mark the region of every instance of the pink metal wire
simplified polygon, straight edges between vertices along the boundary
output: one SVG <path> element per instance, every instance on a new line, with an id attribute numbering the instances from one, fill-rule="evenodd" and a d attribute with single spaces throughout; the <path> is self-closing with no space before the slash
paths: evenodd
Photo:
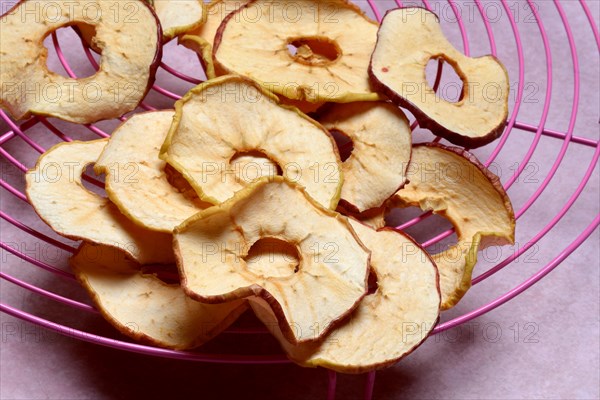
<path id="1" fill-rule="evenodd" d="M 533 135 L 530 145 L 514 173 L 503 183 L 506 190 L 513 187 L 545 138 L 562 141 L 561 147 L 544 179 L 516 213 L 518 219 L 525 215 L 544 192 L 559 171 L 568 149 L 575 145 L 593 148 L 594 152 L 579 184 L 556 215 L 525 244 L 497 264 L 473 279 L 473 285 L 478 284 L 507 267 L 526 253 L 560 222 L 583 193 L 598 163 L 600 155 L 600 145 L 598 140 L 573 135 L 579 107 L 580 85 L 580 74 L 577 48 L 569 22 L 560 1 L 556 0 L 554 6 L 562 22 L 573 63 L 573 100 L 568 126 L 565 132 L 545 127 L 551 107 L 554 71 L 551 44 L 543 22 L 534 4 L 527 0 L 537 24 L 545 56 L 546 88 L 542 110 L 537 123 L 533 124 L 517 120 L 523 104 L 525 75 L 526 71 L 523 42 L 515 16 L 506 0 L 500 0 L 513 33 L 518 59 L 518 82 L 515 100 L 503 134 L 484 164 L 489 166 L 494 162 L 516 130 Z M 85 341 L 132 352 L 176 359 L 215 363 L 246 364 L 269 364 L 290 362 L 282 355 L 256 355 L 216 354 L 167 350 L 106 337 L 65 326 L 29 313 L 4 303 L 0 303 L 0 311 L 56 332 Z M 600 226 L 600 215 L 596 215 L 584 230 L 542 268 L 528 278 L 494 300 L 453 319 L 440 324 L 435 328 L 434 333 L 439 333 L 485 314 L 519 295 L 552 271 L 585 241 Z M 0 147 L 15 140 L 39 154 L 46 150 L 26 133 L 40 124 L 60 141 L 70 141 L 74 139 L 45 117 L 34 117 L 18 125 L 1 109 L 0 116 L 10 130 L 0 135 Z M 4 272 L 0 272 L 0 278 L 39 295 L 77 310 L 98 314 L 94 307 L 57 294 L 16 278 Z M 76 249 L 59 239 L 44 234 L 11 216 L 3 207 L 0 211 L 0 218 L 33 238 L 70 254 Z M 48 264 L 2 242 L 0 248 L 22 259 L 32 266 L 76 284 L 73 274 L 57 266 Z M 456 27 L 460 32 L 463 51 L 470 56 L 469 36 L 458 5 L 454 0 L 446 0 L 456 19 Z M 484 25 L 491 54 L 498 55 L 498 50 L 493 27 L 485 12 L 484 1 L 474 0 Z M 77 77 L 64 54 L 57 35 L 53 32 L 52 41 L 58 60 L 69 77 Z M 600 38 L 594 17 L 585 1 L 580 0 L 581 10 L 586 16 L 597 46 L 600 50 Z M 22 173 L 31 167 L 15 157 L 6 147 L 0 148 L 0 156 Z M 1 178 L 0 185 L 13 202 L 27 202 L 26 195 Z M 178 71 L 163 62 L 159 65 L 163 71 L 184 82 L 198 84 L 201 80 Z M 155 83 L 151 90 L 171 100 L 178 100 L 182 96 Z M 376 376 L 374 372 L 365 375 L 365 399 L 371 399 Z M 335 399 L 337 373 L 328 371 L 328 399 Z M 264 328 L 231 328 L 227 334 L 266 334 Z M 452 228 L 423 242 L 424 246 L 430 246 L 451 235 Z M 425 213 L 402 224 L 399 228 L 405 229 L 418 224 L 432 214 Z M 384 14 L 376 0 L 366 0 L 376 18 L 380 21 Z M 82 42 L 82 48 L 91 66 L 98 71 L 99 66 L 90 49 Z M 109 137 L 108 133 L 94 125 L 84 125 L 88 130 L 99 137 Z M 439 63 L 434 88 L 438 88 L 445 65 Z M 139 108 L 146 110 L 157 109 L 143 102 Z M 433 10 L 429 1 L 422 0 L 423 7 Z M 92 183 L 102 186 L 100 181 L 86 177 Z M 398 6 L 403 6 L 402 0 L 395 0 Z"/>

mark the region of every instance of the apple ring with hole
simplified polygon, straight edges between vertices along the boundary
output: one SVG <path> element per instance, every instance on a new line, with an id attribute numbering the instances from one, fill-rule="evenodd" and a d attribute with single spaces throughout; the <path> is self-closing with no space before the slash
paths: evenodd
<path id="1" fill-rule="evenodd" d="M 316 122 L 294 108 L 281 106 L 277 97 L 250 79 L 238 76 L 224 76 L 204 83 L 191 90 L 175 105 L 176 113 L 168 135 L 162 147 L 160 157 L 179 171 L 196 191 L 202 200 L 214 204 L 219 204 L 228 199 L 260 175 L 252 169 L 241 171 L 242 176 L 251 179 L 240 179 L 233 169 L 235 159 L 240 156 L 259 153 L 279 167 L 283 176 L 305 187 L 310 196 L 324 206 L 333 209 L 337 206 L 342 184 L 341 162 L 333 139 L 325 129 Z M 271 171 L 270 175 L 274 177 L 279 171 Z"/>
<path id="2" fill-rule="evenodd" d="M 218 29 L 222 21 L 231 13 L 236 11 L 249 1 L 238 0 L 213 0 L 207 7 L 207 15 L 206 22 L 197 28 L 189 31 L 179 39 L 179 44 L 184 46 L 197 53 L 204 70 L 208 80 L 227 74 L 220 69 L 215 69 L 212 52 L 215 37 Z M 316 111 L 324 104 L 323 102 L 311 103 L 306 101 L 289 99 L 281 95 L 277 95 L 283 104 L 297 107 L 299 110 L 307 114 Z"/>
<path id="3" fill-rule="evenodd" d="M 390 207 L 418 206 L 425 211 L 431 211 L 448 219 L 454 226 L 458 239 L 457 243 L 446 250 L 432 256 L 439 269 L 442 295 L 442 309 L 448 309 L 457 304 L 471 286 L 472 271 L 477 261 L 477 252 L 491 245 L 505 245 L 514 243 L 516 221 L 511 203 L 499 179 L 477 160 L 477 158 L 463 149 L 436 144 L 414 145 L 408 176 L 409 183 L 394 195 L 390 201 Z"/>
<path id="4" fill-rule="evenodd" d="M 59 143 L 40 156 L 35 167 L 25 174 L 27 198 L 40 218 L 56 232 L 61 235 L 74 240 L 83 240 L 119 248 L 134 260 L 142 264 L 166 264 L 174 262 L 171 234 L 149 231 L 138 226 L 121 213 L 118 208 L 108 199 L 87 189 L 82 182 L 82 176 L 87 166 L 95 163 L 109 139 L 99 139 L 85 142 L 76 141 Z"/>
<path id="5" fill-rule="evenodd" d="M 370 253 L 359 240 L 345 217 L 320 205 L 302 188 L 280 176 L 261 179 L 249 185 L 223 204 L 203 211 L 187 220 L 174 230 L 174 246 L 183 288 L 189 296 L 201 302 L 218 303 L 244 298 L 273 310 L 284 336 L 293 344 L 316 340 L 330 330 L 335 323 L 356 308 L 367 291 L 368 268 Z M 253 245 L 267 238 L 281 256 L 274 259 L 257 259 Z"/>
<path id="6" fill-rule="evenodd" d="M 204 70 L 207 79 L 213 79 L 227 74 L 222 69 L 216 68 L 212 60 L 212 46 L 201 37 L 192 35 L 184 35 L 179 41 L 179 43 L 197 53 Z M 281 104 L 295 107 L 306 114 L 315 112 L 326 103 L 323 102 L 312 103 L 304 100 L 299 100 L 289 99 L 284 96 L 279 94 L 275 94 L 280 99 Z"/>
<path id="7" fill-rule="evenodd" d="M 349 138 L 353 145 L 352 153 L 342 164 L 344 179 L 341 195 L 341 201 L 346 209 L 359 213 L 369 209 L 381 207 L 406 181 L 406 172 L 410 159 L 412 143 L 412 134 L 408 120 L 402 111 L 396 106 L 387 102 L 358 102 L 343 104 L 331 104 L 318 114 L 317 119 L 329 132 L 336 131 Z"/>
<path id="8" fill-rule="evenodd" d="M 378 35 L 378 40 L 373 53 L 369 70 L 374 87 L 381 91 L 393 101 L 413 113 L 421 126 L 457 145 L 473 148 L 490 143 L 502 134 L 508 113 L 509 78 L 506 69 L 498 59 L 491 55 L 474 58 L 468 57 L 459 52 L 446 38 L 441 29 L 438 17 L 433 13 L 422 8 L 412 7 L 388 11 L 383 20 Z M 437 59 L 442 59 L 452 66 L 463 82 L 462 94 L 458 102 L 449 102 L 437 95 L 427 82 L 425 70 L 428 62 Z"/>
<path id="9" fill-rule="evenodd" d="M 390 228 L 377 231 L 349 218 L 350 223 L 358 236 L 371 251 L 371 269 L 377 284 L 375 291 L 364 298 L 356 310 L 319 342 L 303 344 L 295 346 L 289 343 L 282 334 L 271 311 L 259 304 L 251 303 L 253 311 L 278 340 L 289 359 L 303 366 L 328 368 L 343 373 L 364 373 L 392 365 L 416 349 L 430 334 L 438 321 L 440 312 L 440 298 L 439 279 L 436 265 L 422 248 L 406 235 Z"/>
<path id="10" fill-rule="evenodd" d="M 39 0 L 22 0 L 0 18 L 1 39 L 0 44 L 0 106 L 8 111 L 15 119 L 22 119 L 32 115 L 49 116 L 80 124 L 92 123 L 100 120 L 115 118 L 135 109 L 142 100 L 154 82 L 154 76 L 162 55 L 161 39 L 162 33 L 157 17 L 144 0 L 125 1 L 111 0 L 57 0 L 50 3 Z M 67 78 L 47 69 L 47 50 L 43 44 L 44 39 L 59 28 L 71 25 L 88 25 L 94 29 L 96 43 L 102 53 L 99 70 L 92 76 L 79 79 Z"/>
<path id="11" fill-rule="evenodd" d="M 235 321 L 249 307 L 243 299 L 224 304 L 210 305 L 197 302 L 186 296 L 178 283 L 165 283 L 155 274 L 146 274 L 140 265 L 128 259 L 125 253 L 116 248 L 84 242 L 70 259 L 70 265 L 76 277 L 91 297 L 96 307 L 107 321 L 123 334 L 139 341 L 160 347 L 181 350 L 196 348 L 218 335 Z"/>
<path id="12" fill-rule="evenodd" d="M 333 102 L 371 101 L 380 99 L 380 95 L 370 88 L 368 72 L 369 62 L 376 40 L 378 24 L 370 19 L 356 6 L 344 0 L 321 1 L 317 0 L 282 1 L 266 0 L 253 0 L 227 16 L 218 29 L 213 45 L 213 60 L 217 69 L 246 76 L 259 82 L 273 92 L 289 99 L 304 100 L 312 103 Z"/>

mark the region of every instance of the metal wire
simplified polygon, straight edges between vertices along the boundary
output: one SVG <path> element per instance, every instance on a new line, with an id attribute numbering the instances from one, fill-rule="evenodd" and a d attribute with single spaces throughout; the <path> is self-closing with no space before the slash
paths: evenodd
<path id="1" fill-rule="evenodd" d="M 600 149 L 599 140 L 573 135 L 578 114 L 581 81 L 577 49 L 568 17 L 559 0 L 553 2 L 563 26 L 551 29 L 563 29 L 571 54 L 573 69 L 573 99 L 567 131 L 546 128 L 553 94 L 553 58 L 549 36 L 536 6 L 527 0 L 538 27 L 545 56 L 546 86 L 542 111 L 537 124 L 519 121 L 518 116 L 525 104 L 523 100 L 526 69 L 523 40 L 519 30 L 519 25 L 507 0 L 501 0 L 501 5 L 508 18 L 513 35 L 518 59 L 518 76 L 515 100 L 502 138 L 490 146 L 496 146 L 484 162 L 488 167 L 498 158 L 507 143 L 515 134 L 533 134 L 531 144 L 518 164 L 513 174 L 503 184 L 506 189 L 513 188 L 540 145 L 549 137 L 563 142 L 547 174 L 534 192 L 516 212 L 517 219 L 522 218 L 538 200 L 559 172 L 568 149 L 576 145 L 595 149 L 593 154 L 585 168 L 585 172 L 576 188 L 559 210 L 526 244 L 492 267 L 473 279 L 473 284 L 477 285 L 514 263 L 525 254 L 561 221 L 583 193 L 598 163 Z M 132 352 L 176 359 L 213 363 L 244 364 L 268 364 L 289 362 L 284 355 L 258 355 L 216 354 L 169 350 L 127 342 L 76 329 L 45 319 L 4 303 L 0 303 L 0 311 L 58 333 L 85 341 Z M 507 292 L 489 302 L 437 326 L 433 333 L 438 333 L 459 325 L 484 314 L 514 298 L 537 282 L 559 265 L 595 231 L 600 223 L 600 215 L 596 215 L 584 229 L 564 249 L 557 249 L 558 253 L 542 268 Z M 0 146 L 13 145 L 28 147 L 39 154 L 46 150 L 27 133 L 40 124 L 61 141 L 70 141 L 74 139 L 46 117 L 33 117 L 19 125 L 0 109 L 0 117 L 8 126 L 9 130 L 0 135 Z M 31 243 L 45 243 L 70 254 L 74 252 L 74 247 L 56 238 L 44 234 L 11 216 L 9 211 L 16 203 L 27 202 L 26 195 L 1 178 L 0 185 L 8 195 L 4 194 L 0 218 L 31 237 Z M 34 293 L 73 308 L 73 312 L 82 311 L 98 314 L 94 307 L 40 288 L 33 284 L 16 278 L 4 272 L 0 272 L 1 278 Z M 64 265 L 51 265 L 36 259 L 6 242 L 0 242 L 1 248 L 38 268 L 76 284 L 73 274 L 63 269 Z M 491 21 L 487 17 L 484 4 L 479 0 L 474 1 L 485 29 L 490 54 L 498 55 L 498 46 Z M 456 19 L 456 26 L 460 32 L 464 54 L 471 55 L 471 48 L 466 27 L 457 3 L 452 0 L 446 0 Z M 73 78 L 77 77 L 62 51 L 58 36 L 53 32 L 52 42 L 58 58 L 67 75 Z M 165 73 L 183 82 L 198 84 L 201 80 L 181 72 L 163 62 L 159 66 Z M 600 37 L 593 15 L 585 1 L 581 0 L 579 4 L 588 21 L 596 45 L 600 50 Z M 0 156 L 22 173 L 30 166 L 15 157 L 6 147 L 0 147 Z M 151 90 L 168 99 L 177 100 L 182 96 L 157 84 Z M 375 382 L 375 373 L 368 373 L 365 382 L 365 399 L 371 399 Z M 336 390 L 336 373 L 328 371 L 328 399 L 334 399 Z M 266 329 L 232 328 L 226 333 L 235 334 L 266 334 Z M 432 215 L 424 213 L 398 226 L 404 229 L 417 225 Z M 451 229 L 424 241 L 423 246 L 431 246 L 454 233 Z M 384 9 L 374 0 L 366 0 L 375 17 L 381 21 Z M 92 67 L 97 70 L 99 67 L 91 51 L 82 41 L 83 50 Z M 108 133 L 94 125 L 84 126 L 97 137 L 109 137 Z M 439 63 L 434 87 L 438 88 L 444 65 Z M 156 110 L 151 104 L 142 103 L 140 107 L 145 110 Z M 431 10 L 432 6 L 428 0 L 422 0 L 423 7 Z M 101 186 L 97 180 L 87 177 L 88 181 Z M 401 0 L 394 0 L 397 6 L 404 6 Z M 561 77 L 568 71 L 560 71 Z M 418 125 L 414 121 L 413 130 Z"/>

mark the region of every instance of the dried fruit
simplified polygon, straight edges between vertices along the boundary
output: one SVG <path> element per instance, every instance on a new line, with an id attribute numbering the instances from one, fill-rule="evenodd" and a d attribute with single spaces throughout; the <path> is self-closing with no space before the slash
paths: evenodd
<path id="1" fill-rule="evenodd" d="M 163 41 L 166 42 L 177 36 L 197 28 L 201 26 L 206 18 L 206 7 L 203 0 L 153 0 L 152 4 L 161 24 L 163 32 Z"/>
<path id="2" fill-rule="evenodd" d="M 355 308 L 366 293 L 369 253 L 358 239 L 345 217 L 319 205 L 303 189 L 281 177 L 277 176 L 272 178 L 263 178 L 246 187 L 225 203 L 198 213 L 176 228 L 174 234 L 174 245 L 184 290 L 190 297 L 203 302 L 218 303 L 244 297 L 272 310 L 285 337 L 293 343 L 300 343 L 317 339 L 331 328 L 335 322 L 349 313 Z M 292 251 L 288 251 L 285 246 L 277 245 L 277 262 L 258 258 L 251 248 L 258 241 L 266 238 L 285 242 Z M 298 263 L 292 263 L 293 249 L 298 253 Z M 245 261 L 249 255 L 252 262 Z"/>
<path id="3" fill-rule="evenodd" d="M 393 196 L 391 204 L 402 207 L 416 206 L 446 217 L 455 227 L 459 242 L 442 252 L 432 256 L 439 269 L 443 309 L 450 309 L 462 298 L 471 285 L 471 274 L 477 260 L 477 251 L 491 245 L 502 245 L 514 243 L 515 219 L 511 203 L 498 178 L 487 169 L 471 154 L 460 148 L 430 144 L 413 146 L 413 153 L 408 175 L 409 183 Z"/>
<path id="4" fill-rule="evenodd" d="M 88 165 L 93 164 L 98 158 L 107 143 L 107 138 L 92 141 L 82 142 L 77 141 L 60 143 L 45 152 L 38 160 L 36 166 L 25 174 L 27 197 L 39 216 L 57 233 L 75 240 L 82 240 L 119 248 L 141 264 L 162 263 L 173 263 L 172 238 L 170 234 L 149 231 L 137 226 L 121 213 L 117 207 L 107 199 L 88 190 L 82 183 L 82 175 Z"/>
<path id="5" fill-rule="evenodd" d="M 205 73 L 208 79 L 213 79 L 226 73 L 220 71 L 217 73 L 213 62 L 212 53 L 213 46 L 216 33 L 221 23 L 227 15 L 237 10 L 248 1 L 239 0 L 212 0 L 207 6 L 205 23 L 198 27 L 189 31 L 179 39 L 179 43 L 197 53 L 200 61 L 204 67 Z"/>
<path id="6" fill-rule="evenodd" d="M 259 168 L 250 168 L 236 175 L 231 160 L 248 153 L 259 152 L 280 167 L 283 176 L 303 186 L 314 199 L 326 207 L 336 209 L 342 182 L 339 156 L 333 140 L 326 130 L 309 118 L 295 109 L 280 106 L 276 97 L 251 80 L 236 76 L 225 76 L 204 83 L 193 89 L 176 104 L 176 112 L 171 129 L 161 151 L 161 157 L 181 173 L 196 191 L 202 200 L 218 204 L 230 198 L 250 181 L 260 177 Z M 278 171 L 271 171 L 271 176 L 276 175 Z M 240 174 L 246 179 L 239 179 Z"/>
<path id="7" fill-rule="evenodd" d="M 329 131 L 336 131 L 351 139 L 353 146 L 352 154 L 341 164 L 345 182 L 342 187 L 341 199 L 345 208 L 357 212 L 379 207 L 406 182 L 406 171 L 411 156 L 412 138 L 410 126 L 406 117 L 402 111 L 390 103 L 382 102 L 358 102 L 345 104 L 333 104 L 318 116 L 318 121 Z"/>
<path id="8" fill-rule="evenodd" d="M 112 247 L 84 242 L 70 260 L 70 264 L 77 278 L 88 292 L 94 303 L 105 319 L 122 333 L 134 339 L 158 346 L 175 349 L 189 349 L 197 347 L 218 335 L 232 323 L 247 309 L 247 303 L 242 300 L 216 305 L 210 305 L 197 302 L 186 296 L 178 284 L 167 284 L 154 275 L 143 273 L 139 265 L 127 259 L 126 254 Z"/>
<path id="9" fill-rule="evenodd" d="M 457 51 L 445 37 L 440 27 L 439 20 L 436 15 L 422 8 L 413 7 L 396 9 L 388 12 L 383 20 L 379 31 L 377 44 L 373 53 L 369 72 L 375 87 L 401 106 L 407 108 L 415 115 L 421 127 L 430 129 L 433 133 L 459 145 L 472 148 L 484 145 L 494 140 L 502 134 L 508 113 L 509 80 L 507 72 L 501 62 L 491 55 L 477 58 L 470 58 Z M 426 64 L 433 59 L 442 59 L 452 66 L 463 81 L 463 91 L 459 102 L 453 103 L 440 98 L 427 83 L 425 72 Z"/>
<path id="10" fill-rule="evenodd" d="M 97 174 L 106 173 L 106 191 L 111 201 L 119 207 L 120 211 L 140 226 L 156 231 L 171 233 L 175 226 L 202 209 L 211 205 L 187 196 L 169 182 L 165 170 L 167 163 L 158 157 L 160 148 L 166 137 L 175 113 L 171 110 L 136 114 L 114 130 L 110 139 L 96 163 L 94 169 Z"/>
<path id="11" fill-rule="evenodd" d="M 270 0 L 253 0 L 227 16 L 219 28 L 214 42 L 213 55 L 214 66 L 228 72 L 247 76 L 259 82 L 273 92 L 291 99 L 304 100 L 315 103 L 324 101 L 343 102 L 380 99 L 370 87 L 368 73 L 369 60 L 376 40 L 378 24 L 371 20 L 356 6 L 344 0 L 319 1 L 315 0 L 302 0 L 291 2 L 281 2 Z"/>
<path id="12" fill-rule="evenodd" d="M 61 15 L 58 19 L 49 12 L 27 12 L 28 9 L 44 10 L 47 3 L 40 0 L 22 0 L 0 18 L 0 52 L 2 56 L 0 72 L 0 103 L 15 119 L 23 119 L 32 114 L 50 116 L 77 123 L 91 123 L 99 120 L 115 118 L 135 109 L 154 82 L 154 75 L 161 58 L 161 31 L 156 15 L 144 1 L 93 0 L 87 1 L 55 0 L 52 4 Z M 93 42 L 102 53 L 100 70 L 92 76 L 80 79 L 66 78 L 47 69 L 47 50 L 43 44 L 45 37 L 65 25 L 89 26 L 94 32 Z M 137 23 L 126 23 L 123 16 L 131 14 L 133 9 Z"/>
<path id="13" fill-rule="evenodd" d="M 377 280 L 377 287 L 375 291 L 364 298 L 357 309 L 320 342 L 297 345 L 290 344 L 283 336 L 276 323 L 273 313 L 259 304 L 254 303 L 250 304 L 256 314 L 279 341 L 289 358 L 300 365 L 314 367 L 321 366 L 345 373 L 361 373 L 378 369 L 391 365 L 410 353 L 424 341 L 436 324 L 439 316 L 440 296 L 437 270 L 434 262 L 430 259 L 422 248 L 407 236 L 391 229 L 376 231 L 350 218 L 350 223 L 362 241 L 371 251 L 371 269 Z"/>

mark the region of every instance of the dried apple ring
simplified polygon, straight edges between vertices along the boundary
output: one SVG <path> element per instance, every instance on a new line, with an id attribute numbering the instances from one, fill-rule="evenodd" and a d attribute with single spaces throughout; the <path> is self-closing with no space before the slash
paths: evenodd
<path id="1" fill-rule="evenodd" d="M 107 143 L 108 139 L 100 139 L 83 143 L 78 141 L 60 143 L 45 152 L 38 160 L 36 166 L 25 174 L 27 197 L 41 219 L 60 235 L 76 240 L 84 240 L 121 249 L 133 259 L 142 264 L 161 263 L 174 263 L 172 247 L 172 235 L 143 229 L 132 222 L 108 199 L 88 190 L 82 183 L 82 175 L 86 167 L 96 161 Z"/>
<path id="2" fill-rule="evenodd" d="M 0 18 L 0 50 L 1 58 L 0 79 L 0 103 L 15 119 L 23 119 L 32 114 L 56 117 L 68 121 L 83 124 L 118 117 L 136 108 L 154 82 L 154 76 L 162 55 L 161 41 L 162 33 L 157 17 L 145 1 L 93 0 L 58 0 L 50 2 L 38 0 L 22 0 Z M 95 30 L 94 42 L 102 52 L 99 70 L 94 75 L 80 79 L 67 78 L 48 70 L 46 63 L 47 51 L 43 44 L 45 37 L 60 28 L 68 25 L 89 26 Z"/>
<path id="3" fill-rule="evenodd" d="M 284 336 L 293 343 L 300 343 L 317 339 L 327 332 L 337 320 L 341 319 L 355 308 L 366 293 L 369 253 L 358 239 L 346 218 L 319 205 L 300 187 L 279 176 L 258 180 L 237 193 L 233 198 L 218 206 L 203 211 L 187 220 L 174 230 L 174 245 L 183 288 L 193 298 L 203 302 L 218 303 L 240 298 L 247 298 L 273 310 Z M 279 239 L 297 249 L 298 264 L 283 263 L 285 251 L 278 251 L 281 255 L 272 262 L 268 259 L 258 260 L 252 254 L 252 246 L 263 238 Z"/>
<path id="4" fill-rule="evenodd" d="M 161 157 L 181 173 L 204 201 L 218 204 L 230 198 L 239 190 L 248 184 L 248 179 L 240 179 L 233 169 L 236 165 L 232 162 L 237 156 L 258 151 L 279 166 L 283 176 L 303 186 L 312 197 L 323 206 L 334 209 L 338 202 L 342 183 L 341 164 L 333 139 L 323 127 L 294 108 L 280 106 L 278 99 L 255 82 L 239 76 L 224 76 L 204 83 L 193 89 L 176 103 L 176 112 L 171 129 L 161 151 Z M 269 175 L 277 175 L 276 170 Z"/>
<path id="5" fill-rule="evenodd" d="M 376 39 L 378 24 L 370 19 L 356 6 L 344 0 L 321 1 L 317 0 L 282 1 L 266 0 L 254 0 L 227 16 L 219 28 L 214 42 L 213 57 L 215 68 L 249 77 L 258 81 L 273 92 L 291 99 L 304 100 L 315 103 L 324 101 L 347 102 L 366 100 L 370 101 L 379 99 L 379 95 L 371 89 L 368 74 L 369 61 Z"/>
<path id="6" fill-rule="evenodd" d="M 139 265 L 127 259 L 126 254 L 115 248 L 84 242 L 70 260 L 70 264 L 77 278 L 89 294 L 98 309 L 106 320 L 122 333 L 134 339 L 162 347 L 181 350 L 195 348 L 215 337 L 237 319 L 247 308 L 246 301 L 240 300 L 224 304 L 210 305 L 196 302 L 185 295 L 179 284 L 167 284 L 152 274 L 145 274 Z"/>
<path id="7" fill-rule="evenodd" d="M 379 89 L 393 101 L 410 110 L 415 116 L 423 128 L 430 129 L 433 133 L 461 146 L 473 148 L 487 144 L 502 134 L 508 113 L 509 81 L 507 71 L 499 60 L 490 55 L 476 58 L 467 57 L 454 48 L 444 35 L 436 15 L 422 8 L 413 7 L 392 10 L 387 13 L 382 22 L 369 70 L 374 86 Z M 433 59 L 442 59 L 452 66 L 463 82 L 463 91 L 459 102 L 453 103 L 440 98 L 428 84 L 425 72 L 426 64 Z"/>
<path id="8" fill-rule="evenodd" d="M 399 207 L 414 206 L 444 216 L 454 225 L 458 239 L 457 244 L 440 253 L 432 256 L 439 269 L 442 295 L 442 309 L 448 309 L 457 304 L 471 286 L 471 275 L 477 260 L 477 251 L 491 245 L 504 245 L 514 243 L 515 227 L 514 212 L 510 201 L 497 176 L 493 174 L 471 154 L 460 148 L 431 144 L 414 146 L 408 174 L 409 183 L 392 197 L 390 204 Z"/>
<path id="9" fill-rule="evenodd" d="M 180 38 L 179 43 L 188 48 L 196 52 L 203 66 L 208 79 L 213 79 L 220 75 L 225 75 L 222 71 L 216 72 L 212 57 L 212 52 L 215 36 L 220 25 L 227 15 L 237 10 L 247 2 L 243 0 L 213 0 L 207 6 L 205 23 L 198 27 L 187 32 L 188 33 Z"/>
<path id="10" fill-rule="evenodd" d="M 255 303 L 250 304 L 255 313 L 275 336 L 291 360 L 304 366 L 329 368 L 344 373 L 361 373 L 378 369 L 391 365 L 410 353 L 424 341 L 437 323 L 440 311 L 440 294 L 438 273 L 435 264 L 423 249 L 407 236 L 398 231 L 387 229 L 377 231 L 349 218 L 350 223 L 360 239 L 371 251 L 371 269 L 376 278 L 377 288 L 363 299 L 357 309 L 334 329 L 320 342 L 303 344 L 295 346 L 289 343 L 283 336 L 271 311 Z"/>
<path id="11" fill-rule="evenodd" d="M 406 182 L 406 172 L 410 159 L 412 143 L 412 136 L 409 123 L 403 112 L 393 104 L 385 102 L 357 102 L 344 104 L 333 104 L 318 116 L 317 120 L 329 131 L 337 131 L 352 140 L 353 148 L 351 155 L 342 164 L 344 179 L 341 195 L 345 208 L 359 212 L 379 207 Z"/>
<path id="12" fill-rule="evenodd" d="M 213 0 L 207 7 L 206 16 L 207 14 L 206 22 L 197 28 L 189 31 L 178 40 L 180 44 L 196 52 L 204 69 L 206 75 L 208 79 L 213 79 L 227 73 L 219 69 L 215 70 L 212 53 L 215 36 L 220 25 L 227 15 L 237 10 L 249 1 L 247 0 Z M 280 95 L 278 96 L 282 104 L 294 106 L 306 113 L 315 112 L 324 102 L 312 103 L 306 101 L 289 99 Z"/>
<path id="13" fill-rule="evenodd" d="M 174 228 L 186 219 L 201 210 L 211 205 L 188 197 L 170 183 L 165 171 L 166 162 L 158 158 L 161 145 L 166 137 L 175 113 L 171 110 L 136 114 L 114 130 L 109 141 L 96 163 L 94 169 L 97 174 L 106 173 L 105 186 L 106 192 L 113 203 L 119 207 L 120 211 L 142 227 L 157 231 L 171 233 Z"/>

